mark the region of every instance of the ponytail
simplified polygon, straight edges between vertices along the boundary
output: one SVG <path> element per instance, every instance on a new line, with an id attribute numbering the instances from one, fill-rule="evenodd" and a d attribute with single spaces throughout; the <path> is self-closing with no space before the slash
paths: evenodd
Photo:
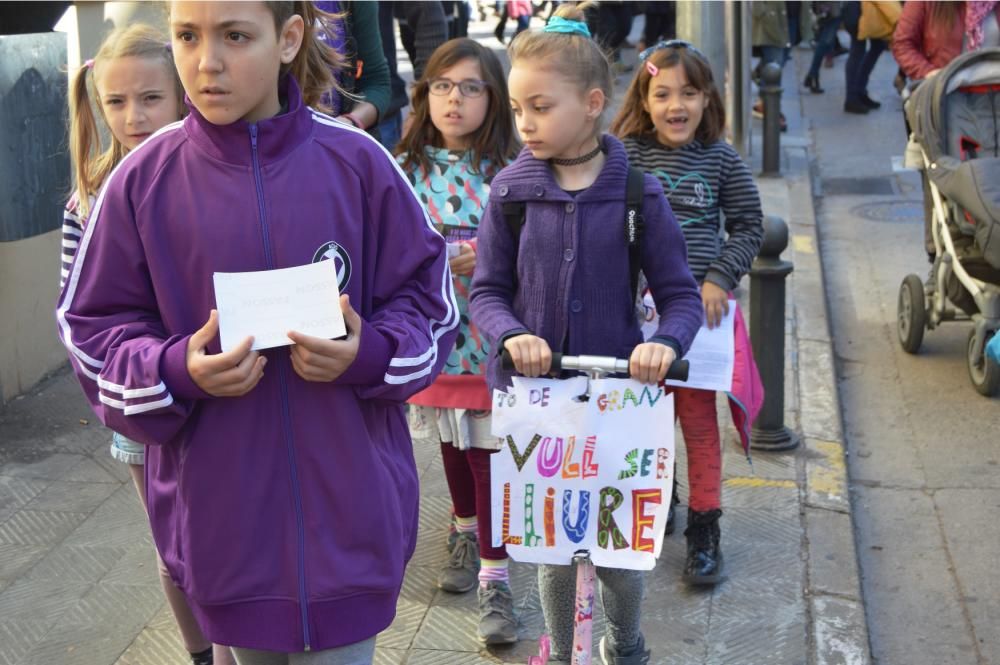
<path id="1" fill-rule="evenodd" d="M 99 142 L 98 132 L 88 92 L 88 75 L 93 64 L 88 60 L 88 64 L 82 65 L 73 77 L 70 88 L 69 127 L 69 144 L 71 160 L 73 166 L 75 191 L 79 192 L 79 207 L 81 219 L 85 218 L 89 212 L 89 193 L 97 187 L 91 182 L 89 165 L 93 155 L 95 144 Z"/>
<path id="2" fill-rule="evenodd" d="M 101 153 L 101 142 L 96 119 L 92 108 L 90 95 L 91 75 L 94 63 L 89 62 L 79 68 L 71 84 L 70 105 L 70 133 L 69 146 L 74 175 L 75 190 L 79 195 L 78 210 L 81 221 L 89 215 L 90 198 L 96 194 L 106 177 L 127 153 L 127 148 L 112 135 L 111 144 L 107 150 Z"/>
<path id="3" fill-rule="evenodd" d="M 329 107 L 323 103 L 323 97 L 332 90 L 341 96 L 346 94 L 337 83 L 334 72 L 345 67 L 345 58 L 317 35 L 317 30 L 328 33 L 333 30 L 333 25 L 338 16 L 319 10 L 311 0 L 266 2 L 274 17 L 276 33 L 279 35 L 286 21 L 296 14 L 302 17 L 304 25 L 302 44 L 293 61 L 283 69 L 281 73 L 290 73 L 296 80 L 301 90 L 303 103 L 323 111 L 330 111 Z"/>

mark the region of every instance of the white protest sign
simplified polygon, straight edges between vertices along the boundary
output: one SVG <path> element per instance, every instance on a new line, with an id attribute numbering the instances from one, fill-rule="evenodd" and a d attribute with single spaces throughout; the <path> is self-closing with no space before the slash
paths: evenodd
<path id="1" fill-rule="evenodd" d="M 231 273 L 214 273 L 213 277 L 219 320 L 221 347 L 224 352 L 232 349 L 248 336 L 254 337 L 253 349 L 262 349 L 293 344 L 286 334 L 293 331 L 316 337 L 331 339 L 345 335 L 346 329 L 339 301 L 338 281 L 334 261 L 321 261 L 302 266 L 266 271 Z"/>
<path id="2" fill-rule="evenodd" d="M 684 358 L 689 361 L 689 375 L 687 380 L 683 382 L 668 380 L 666 384 L 688 388 L 724 392 L 729 392 L 732 387 L 735 354 L 734 335 L 734 316 L 738 304 L 733 300 L 729 300 L 729 309 L 718 326 L 710 330 L 706 324 L 702 325 Z M 644 339 L 648 339 L 655 334 L 660 322 L 651 294 L 647 292 L 643 298 L 645 319 L 641 326 Z"/>
<path id="3" fill-rule="evenodd" d="M 491 456 L 491 498 L 494 547 L 505 543 L 509 555 L 519 562 L 569 564 L 575 552 L 586 549 L 597 566 L 652 570 L 661 549 L 672 487 L 674 461 L 674 399 L 659 386 L 648 386 L 630 379 L 590 380 L 591 400 L 576 401 L 588 386 L 586 377 L 563 380 L 514 378 L 510 393 L 494 392 L 492 433 L 502 439 L 501 450 Z"/>

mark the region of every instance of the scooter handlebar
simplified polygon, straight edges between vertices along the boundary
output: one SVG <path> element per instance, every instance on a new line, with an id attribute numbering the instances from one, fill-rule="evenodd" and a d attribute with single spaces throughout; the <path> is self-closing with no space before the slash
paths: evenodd
<path id="1" fill-rule="evenodd" d="M 552 371 L 575 371 L 584 372 L 597 371 L 607 374 L 629 374 L 629 360 L 607 356 L 595 356 L 591 355 L 571 356 L 553 352 L 551 367 Z M 689 373 L 689 362 L 684 359 L 676 359 L 671 365 L 666 374 L 665 379 L 684 382 L 688 380 Z M 501 366 L 504 371 L 512 372 L 516 371 L 511 356 L 507 350 L 503 350 L 501 356 Z"/>

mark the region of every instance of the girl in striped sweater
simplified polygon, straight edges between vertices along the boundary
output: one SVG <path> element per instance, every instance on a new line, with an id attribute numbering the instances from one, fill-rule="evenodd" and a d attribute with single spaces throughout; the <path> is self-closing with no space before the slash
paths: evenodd
<path id="1" fill-rule="evenodd" d="M 623 140 L 631 164 L 658 177 L 685 236 L 690 270 L 700 285 L 707 326 L 718 326 L 729 308 L 729 294 L 749 270 L 763 240 L 762 213 L 759 195 L 748 168 L 736 151 L 722 139 L 725 122 L 724 108 L 707 59 L 691 44 L 677 39 L 658 43 L 640 54 L 641 64 L 611 130 Z M 722 578 L 719 520 L 721 513 L 721 447 L 714 392 L 694 389 L 676 389 L 675 398 L 688 456 L 689 508 L 686 534 L 688 546 L 683 578 L 691 584 L 717 584 Z M 724 223 L 725 237 L 719 232 Z"/>
<path id="2" fill-rule="evenodd" d="M 70 93 L 70 147 L 75 180 L 75 191 L 64 211 L 61 285 L 67 279 L 91 210 L 106 178 L 128 153 L 159 129 L 182 118 L 184 113 L 183 93 L 166 37 L 153 27 L 143 24 L 133 24 L 109 34 L 94 58 L 85 62 L 74 75 Z M 212 644 L 204 635 L 183 593 L 172 581 L 162 562 L 158 559 L 160 582 L 177 623 L 183 643 L 195 665 L 234 665 L 228 647 Z M 110 449 L 113 458 L 126 464 L 141 501 L 146 509 L 145 446 L 114 432 Z M 100 124 L 108 135 L 107 146 L 102 145 Z"/>

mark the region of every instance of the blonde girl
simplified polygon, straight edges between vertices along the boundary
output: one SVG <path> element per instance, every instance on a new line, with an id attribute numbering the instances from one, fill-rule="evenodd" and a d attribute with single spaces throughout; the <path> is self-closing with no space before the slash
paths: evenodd
<path id="1" fill-rule="evenodd" d="M 609 62 L 590 37 L 582 16 L 587 4 L 561 7 L 543 32 L 524 32 L 511 42 L 508 86 L 518 131 L 525 148 L 514 162 L 496 176 L 479 234 L 480 241 L 471 299 L 472 318 L 493 344 L 509 352 L 520 375 L 539 376 L 549 372 L 553 350 L 573 355 L 588 354 L 629 358 L 631 376 L 647 384 L 662 380 L 673 361 L 685 353 L 703 319 L 695 282 L 687 268 L 683 237 L 654 177 L 645 176 L 642 207 L 645 224 L 640 265 L 649 281 L 656 304 L 666 312 L 654 337 L 644 344 L 635 313 L 624 227 L 628 158 L 620 141 L 601 132 L 601 119 L 611 96 L 613 81 Z M 601 659 L 609 665 L 644 665 L 651 656 L 639 627 L 644 580 L 642 571 L 597 568 L 608 629 L 600 644 Z M 575 573 L 572 565 L 538 566 L 542 609 L 556 660 L 568 660 L 572 646 Z M 502 208 L 508 202 L 525 203 L 525 221 L 517 237 L 505 221 Z M 507 388 L 510 379 L 492 354 L 488 375 L 489 386 Z"/>
<path id="2" fill-rule="evenodd" d="M 180 120 L 184 112 L 183 92 L 166 39 L 156 28 L 142 24 L 134 24 L 113 32 L 105 39 L 94 58 L 85 62 L 72 78 L 70 104 L 70 148 L 76 187 L 64 213 L 61 281 L 67 277 L 88 217 L 102 184 L 127 153 L 164 126 Z M 182 593 L 173 582 L 162 563 L 158 560 L 161 583 L 176 620 L 185 647 L 196 665 L 227 665 L 233 662 L 227 648 L 216 646 L 213 659 L 213 645 L 205 638 Z M 144 463 L 146 447 L 114 432 L 111 448 L 112 457 L 126 464 L 144 507 L 146 503 Z M 99 124 L 108 130 L 108 146 L 102 146 Z"/>

